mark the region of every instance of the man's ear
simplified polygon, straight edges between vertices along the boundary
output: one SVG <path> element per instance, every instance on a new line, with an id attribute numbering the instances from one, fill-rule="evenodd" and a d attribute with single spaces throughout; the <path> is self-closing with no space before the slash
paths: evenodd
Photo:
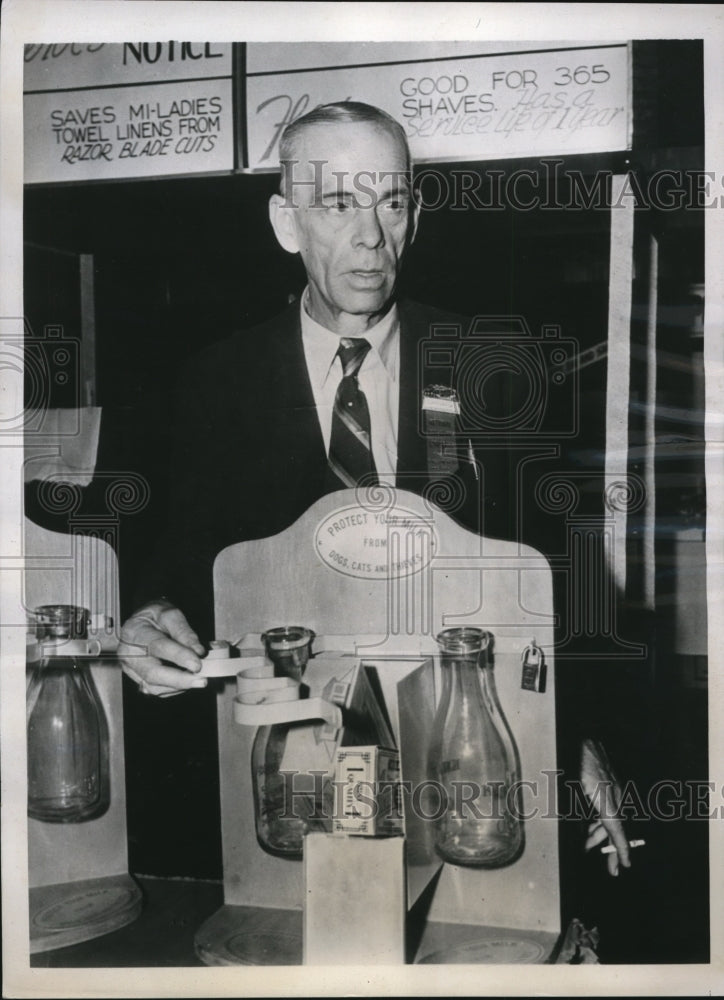
<path id="1" fill-rule="evenodd" d="M 293 208 L 286 204 L 285 199 L 279 194 L 272 194 L 269 203 L 269 216 L 276 237 L 281 246 L 290 253 L 298 253 L 299 249 Z"/>

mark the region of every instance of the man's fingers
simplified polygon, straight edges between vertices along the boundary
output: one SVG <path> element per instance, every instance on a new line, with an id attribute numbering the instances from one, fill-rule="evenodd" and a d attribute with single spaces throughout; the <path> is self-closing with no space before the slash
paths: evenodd
<path id="1" fill-rule="evenodd" d="M 141 693 L 161 698 L 167 698 L 183 694 L 187 689 L 176 689 L 158 685 L 149 685 L 141 684 L 140 689 Z"/>
<path id="2" fill-rule="evenodd" d="M 181 611 L 175 607 L 156 602 L 142 608 L 128 619 L 121 630 L 121 642 L 126 644 L 145 648 L 137 650 L 141 655 L 146 654 L 166 659 L 186 669 L 196 672 L 202 668 L 199 657 L 205 654 L 205 648 Z M 162 644 L 165 638 L 170 639 L 170 644 Z"/>
<path id="3" fill-rule="evenodd" d="M 119 645 L 118 655 L 122 657 L 146 657 L 166 660 L 175 665 L 193 673 L 198 673 L 202 665 L 200 659 L 191 649 L 165 634 L 153 625 L 144 622 L 134 629 L 132 639 L 129 637 Z"/>
<path id="4" fill-rule="evenodd" d="M 169 608 L 161 613 L 161 623 L 164 630 L 168 632 L 169 636 L 181 644 L 188 647 L 201 656 L 206 652 L 205 648 L 181 611 L 176 608 Z"/>
<path id="5" fill-rule="evenodd" d="M 148 654 L 156 659 L 165 660 L 192 673 L 198 673 L 202 666 L 200 659 L 191 649 L 172 638 L 157 631 L 155 637 L 148 644 Z"/>
<path id="6" fill-rule="evenodd" d="M 121 639 L 117 654 L 125 673 L 137 683 L 141 692 L 161 697 L 169 697 L 188 689 L 206 687 L 207 679 L 194 677 L 202 668 L 200 656 L 204 655 L 205 649 L 182 612 L 164 599 L 146 605 L 128 619 L 121 631 Z"/>
<path id="7" fill-rule="evenodd" d="M 136 682 L 144 693 L 156 694 L 161 693 L 154 688 L 160 688 L 165 692 L 207 687 L 207 679 L 195 677 L 192 673 L 162 664 L 159 660 L 152 657 L 134 655 L 126 656 L 119 646 L 119 657 L 122 662 L 124 672 Z"/>
<path id="8" fill-rule="evenodd" d="M 141 676 L 137 673 L 128 664 L 128 660 L 122 663 L 123 670 L 136 685 L 142 694 L 155 695 L 159 697 L 166 697 L 183 694 L 185 689 L 171 689 L 155 685 L 150 685 L 145 682 Z"/>
<path id="9" fill-rule="evenodd" d="M 604 825 L 611 840 L 616 849 L 616 853 L 611 857 L 617 857 L 624 867 L 631 867 L 630 852 L 629 843 L 620 820 L 612 820 L 610 821 L 604 821 Z"/>
<path id="10" fill-rule="evenodd" d="M 602 843 L 603 841 L 608 839 L 608 833 L 602 824 L 597 824 L 595 829 L 590 831 L 584 845 L 584 851 L 588 851 Z"/>
<path id="11" fill-rule="evenodd" d="M 607 865 L 609 873 L 615 877 L 619 874 L 619 865 L 631 867 L 629 844 L 620 819 L 617 815 L 621 804 L 621 792 L 619 784 L 604 747 L 600 742 L 586 738 L 582 743 L 580 766 L 581 783 L 587 796 L 599 815 L 599 820 L 588 827 L 588 836 L 583 849 L 587 851 L 609 838 L 616 851 L 607 855 Z"/>
<path id="12" fill-rule="evenodd" d="M 580 770 L 581 783 L 586 794 L 601 813 L 604 806 L 608 811 L 608 815 L 614 815 L 620 804 L 621 800 L 620 784 L 609 759 L 603 744 L 598 741 L 590 739 L 583 739 L 581 747 Z"/>

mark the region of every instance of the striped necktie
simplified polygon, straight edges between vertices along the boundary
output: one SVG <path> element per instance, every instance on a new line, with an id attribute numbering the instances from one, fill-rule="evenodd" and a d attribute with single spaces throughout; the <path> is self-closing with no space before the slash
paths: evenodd
<path id="1" fill-rule="evenodd" d="M 367 340 L 342 338 L 337 353 L 342 363 L 343 375 L 337 390 L 333 413 L 328 464 L 329 468 L 328 485 L 330 489 L 353 487 L 364 477 L 364 485 L 373 485 L 377 483 L 376 471 L 370 443 L 370 418 L 367 400 L 358 383 L 358 373 L 371 346 Z"/>

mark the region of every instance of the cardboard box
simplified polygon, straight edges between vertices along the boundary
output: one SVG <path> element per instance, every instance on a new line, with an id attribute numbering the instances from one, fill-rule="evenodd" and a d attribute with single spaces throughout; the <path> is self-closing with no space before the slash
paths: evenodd
<path id="1" fill-rule="evenodd" d="M 327 657 L 311 660 L 302 683 L 308 697 L 277 700 L 278 688 L 265 689 L 263 685 L 279 682 L 261 661 L 245 667 L 237 676 L 239 691 L 235 704 L 235 716 L 241 725 L 267 727 L 269 740 L 264 757 L 252 762 L 266 788 L 265 795 L 274 797 L 274 807 L 303 820 L 308 831 L 331 832 L 335 813 L 334 787 L 336 752 L 339 747 L 393 742 L 393 737 L 365 670 L 357 657 Z"/>

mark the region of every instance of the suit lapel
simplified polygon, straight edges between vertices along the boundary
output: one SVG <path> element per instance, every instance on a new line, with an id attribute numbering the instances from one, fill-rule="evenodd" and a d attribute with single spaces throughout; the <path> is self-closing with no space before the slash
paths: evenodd
<path id="1" fill-rule="evenodd" d="M 285 491 L 300 512 L 305 509 L 320 495 L 327 464 L 326 453 L 303 349 L 298 301 L 285 314 L 275 333 L 278 338 L 271 355 L 274 359 L 275 368 L 272 374 L 270 397 L 266 402 L 268 409 L 272 451 L 270 459 L 281 464 L 285 485 Z"/>
<path id="2" fill-rule="evenodd" d="M 278 462 L 284 469 L 290 497 L 298 497 L 300 510 L 326 492 L 324 485 L 327 465 L 327 458 L 304 354 L 298 303 L 295 303 L 282 317 L 273 334 L 277 339 L 270 356 L 275 358 L 271 381 L 270 398 L 261 405 L 269 414 L 271 461 Z M 420 490 L 428 480 L 427 440 L 422 432 L 421 420 L 422 389 L 435 380 L 436 373 L 425 371 L 421 342 L 430 335 L 425 314 L 418 315 L 414 305 L 403 301 L 399 304 L 400 326 L 400 383 L 398 425 L 398 450 L 396 484 L 401 489 Z"/>
<path id="3" fill-rule="evenodd" d="M 400 488 L 414 488 L 419 481 L 427 478 L 427 459 L 426 442 L 421 430 L 421 411 L 422 389 L 425 384 L 425 375 L 421 353 L 421 341 L 427 334 L 426 329 L 419 329 L 409 304 L 403 302 L 399 304 L 400 324 L 400 383 L 398 429 L 398 452 L 396 485 Z"/>
<path id="4" fill-rule="evenodd" d="M 290 492 L 315 499 L 324 493 L 327 458 L 304 354 L 298 302 L 285 313 L 276 331 L 279 337 L 276 356 L 280 359 L 273 374 L 271 396 L 268 405 L 273 408 L 274 443 L 276 455 L 284 455 L 290 477 Z M 426 384 L 419 347 L 420 342 L 428 333 L 408 303 L 399 304 L 400 324 L 400 384 L 398 422 L 398 451 L 396 485 L 402 488 L 418 489 L 427 479 L 427 458 L 426 442 L 420 427 L 422 388 Z"/>

